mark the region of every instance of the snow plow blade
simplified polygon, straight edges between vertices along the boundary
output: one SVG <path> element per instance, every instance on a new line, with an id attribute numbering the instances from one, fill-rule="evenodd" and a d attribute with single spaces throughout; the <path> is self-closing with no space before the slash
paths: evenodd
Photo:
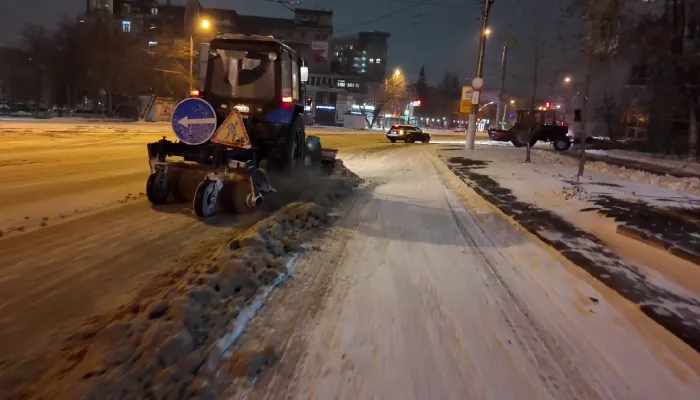
<path id="1" fill-rule="evenodd" d="M 324 172 L 331 175 L 335 168 L 338 149 L 324 148 L 321 145 L 321 141 L 318 136 L 310 135 L 306 135 L 306 159 L 305 164 L 309 166 L 313 165 L 319 167 Z"/>
<path id="2" fill-rule="evenodd" d="M 330 175 L 334 171 L 336 163 L 336 159 L 338 151 L 338 149 L 333 149 L 321 148 L 321 167 L 323 171 Z"/>

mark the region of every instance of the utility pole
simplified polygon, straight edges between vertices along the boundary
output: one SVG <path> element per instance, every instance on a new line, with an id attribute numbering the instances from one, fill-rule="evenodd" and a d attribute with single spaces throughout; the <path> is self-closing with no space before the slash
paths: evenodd
<path id="1" fill-rule="evenodd" d="M 476 76 L 474 79 L 482 83 L 483 69 L 488 21 L 490 10 L 494 0 L 484 0 L 484 6 L 482 18 L 482 25 L 480 35 L 480 41 Z M 474 88 L 471 112 L 469 118 L 466 136 L 466 149 L 474 149 L 474 145 L 476 130 L 476 121 L 479 108 L 479 104 L 480 88 Z"/>
<path id="2" fill-rule="evenodd" d="M 507 60 L 507 44 L 503 45 L 502 60 L 502 64 L 500 81 L 499 96 L 499 102 L 497 114 L 496 121 L 500 127 L 505 120 L 507 105 L 506 100 L 504 94 L 504 88 L 506 72 Z"/>

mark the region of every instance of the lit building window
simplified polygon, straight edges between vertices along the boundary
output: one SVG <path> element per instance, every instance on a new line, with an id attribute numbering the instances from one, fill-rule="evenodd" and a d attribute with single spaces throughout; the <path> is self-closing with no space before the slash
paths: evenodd
<path id="1" fill-rule="evenodd" d="M 350 44 L 349 49 L 352 50 L 354 46 L 352 44 L 351 46 Z"/>
<path id="2" fill-rule="evenodd" d="M 337 82 L 337 86 L 340 87 L 344 87 L 342 88 L 346 87 L 346 83 L 345 80 L 338 80 Z"/>
<path id="3" fill-rule="evenodd" d="M 157 7 L 153 7 L 152 9 L 151 7 L 151 14 L 154 15 L 158 15 L 158 11 L 159 11 Z"/>
<path id="4" fill-rule="evenodd" d="M 131 31 L 131 22 L 129 21 L 122 21 L 122 31 L 126 33 L 132 32 Z"/>
<path id="5" fill-rule="evenodd" d="M 379 58 L 377 58 L 376 61 L 377 64 L 380 64 L 381 63 L 381 59 Z"/>
<path id="6" fill-rule="evenodd" d="M 372 58 L 370 58 L 369 61 L 370 63 L 374 63 L 375 60 Z"/>
<path id="7" fill-rule="evenodd" d="M 150 46 L 156 46 L 158 43 L 155 41 L 149 41 L 148 44 Z"/>

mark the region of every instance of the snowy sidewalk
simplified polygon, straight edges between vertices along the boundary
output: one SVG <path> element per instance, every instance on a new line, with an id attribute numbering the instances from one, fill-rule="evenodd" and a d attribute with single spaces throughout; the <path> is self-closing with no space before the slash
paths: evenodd
<path id="1" fill-rule="evenodd" d="M 605 213 L 618 212 L 617 219 L 624 219 L 625 210 L 621 205 L 643 201 L 642 206 L 676 206 L 676 213 L 685 212 L 690 215 L 693 206 L 700 205 L 700 196 L 655 185 L 642 179 L 634 180 L 615 175 L 613 170 L 604 173 L 588 170 L 580 184 L 574 183 L 575 165 L 557 163 L 547 152 L 533 151 L 531 164 L 524 164 L 525 151 L 521 149 L 481 145 L 474 151 L 466 152 L 457 146 L 447 146 L 439 153 L 450 168 L 484 198 L 512 217 L 523 227 L 559 251 L 568 259 L 637 305 L 654 320 L 700 351 L 700 266 L 674 256 L 667 252 L 616 233 L 617 222 Z M 642 216 L 630 214 L 628 220 L 643 220 Z M 602 204 L 605 199 L 619 201 L 614 204 Z M 669 230 L 669 225 L 659 228 Z M 681 230 L 688 227 L 673 227 Z M 601 205 L 605 209 L 599 213 Z"/>

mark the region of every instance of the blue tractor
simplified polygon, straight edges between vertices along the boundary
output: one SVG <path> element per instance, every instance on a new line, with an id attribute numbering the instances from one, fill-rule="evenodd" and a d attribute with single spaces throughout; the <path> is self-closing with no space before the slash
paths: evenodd
<path id="1" fill-rule="evenodd" d="M 226 34 L 217 36 L 210 44 L 206 75 L 203 91 L 193 91 L 193 97 L 184 100 L 173 110 L 172 125 L 178 140 L 174 142 L 165 138 L 147 145 L 151 172 L 147 182 L 147 197 L 153 205 L 165 204 L 170 198 L 187 199 L 183 183 L 194 175 L 201 178 L 193 197 L 193 209 L 198 216 L 207 217 L 213 214 L 218 203 L 232 211 L 242 213 L 260 206 L 267 194 L 275 191 L 268 179 L 268 171 L 291 175 L 303 168 L 317 167 L 329 173 L 333 170 L 338 149 L 322 149 L 318 137 L 306 136 L 304 122 L 304 84 L 308 79 L 308 70 L 294 50 L 282 42 L 271 37 Z"/>

